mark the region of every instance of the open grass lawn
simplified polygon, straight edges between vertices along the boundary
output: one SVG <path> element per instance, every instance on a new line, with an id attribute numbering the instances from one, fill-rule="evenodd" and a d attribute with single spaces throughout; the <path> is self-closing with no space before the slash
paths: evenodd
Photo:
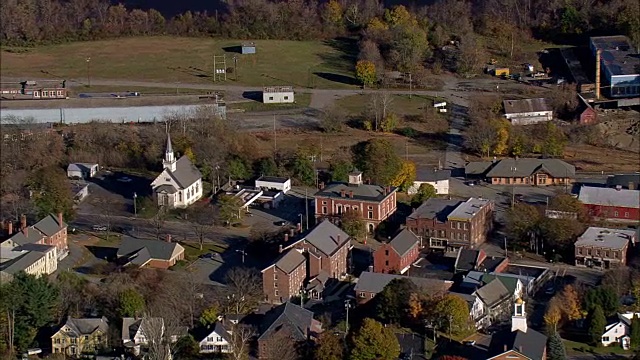
<path id="1" fill-rule="evenodd" d="M 565 345 L 566 350 L 569 355 L 587 354 L 612 355 L 620 354 L 631 355 L 633 352 L 623 350 L 620 346 L 602 347 L 594 347 L 587 344 L 574 341 L 567 340 L 563 340 Z"/>
<path id="2" fill-rule="evenodd" d="M 225 252 L 226 248 L 218 244 L 206 243 L 206 241 L 203 245 L 203 249 L 200 251 L 200 246 L 198 242 L 179 242 L 185 249 L 185 259 L 189 261 L 194 261 L 198 259 L 202 255 L 209 253 L 220 253 Z"/>
<path id="3" fill-rule="evenodd" d="M 411 98 L 407 95 L 391 95 L 391 99 L 390 111 L 391 111 L 399 115 L 419 115 L 423 113 L 426 106 L 432 106 L 434 97 L 432 97 L 421 95 L 412 95 Z M 336 104 L 342 108 L 351 115 L 361 115 L 365 109 L 369 106 L 369 102 L 372 95 L 368 94 L 359 94 L 344 97 L 337 100 Z"/>
<path id="4" fill-rule="evenodd" d="M 211 90 L 201 89 L 183 89 L 152 87 L 118 86 L 92 85 L 91 87 L 83 86 L 78 86 L 70 87 L 69 90 L 70 97 L 76 97 L 80 94 L 87 93 L 114 93 L 137 92 L 141 94 L 141 96 L 162 95 L 206 95 L 212 92 Z"/>
<path id="5" fill-rule="evenodd" d="M 213 56 L 226 54 L 226 68 L 234 68 L 233 56 L 237 56 L 237 73 L 228 74 L 226 84 L 238 84 L 250 86 L 281 85 L 291 85 L 296 87 L 345 88 L 356 87 L 353 76 L 354 56 L 345 52 L 357 48 L 349 40 L 324 42 L 300 41 L 256 40 L 257 54 L 244 56 L 237 51 L 241 41 L 161 36 L 157 37 L 138 37 L 44 46 L 33 48 L 5 48 L 1 55 L 0 69 L 2 77 L 33 78 L 52 78 L 85 80 L 89 71 L 92 79 L 101 79 L 150 81 L 172 83 L 195 83 L 212 84 Z M 90 58 L 88 70 L 86 58 Z"/>
<path id="6" fill-rule="evenodd" d="M 576 170 L 586 172 L 595 171 L 614 172 L 635 172 L 640 171 L 638 164 L 638 154 L 633 152 L 587 145 L 567 145 L 564 155 L 564 160 L 576 166 Z"/>

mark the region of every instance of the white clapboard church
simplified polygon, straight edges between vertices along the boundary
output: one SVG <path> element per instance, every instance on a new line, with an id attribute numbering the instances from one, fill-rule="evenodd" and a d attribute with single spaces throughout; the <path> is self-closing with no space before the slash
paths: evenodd
<path id="1" fill-rule="evenodd" d="M 176 160 L 172 147 L 170 136 L 168 133 L 167 138 L 167 143 L 163 163 L 164 171 L 150 184 L 157 199 L 159 206 L 164 206 L 168 208 L 185 208 L 192 204 L 202 197 L 202 174 L 186 155 L 184 155 Z"/>

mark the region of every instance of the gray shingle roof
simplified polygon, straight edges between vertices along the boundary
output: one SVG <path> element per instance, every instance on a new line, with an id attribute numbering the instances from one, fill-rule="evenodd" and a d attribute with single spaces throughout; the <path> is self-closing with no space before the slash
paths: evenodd
<path id="1" fill-rule="evenodd" d="M 468 200 L 459 204 L 447 217 L 449 219 L 461 219 L 468 220 L 473 218 L 481 209 L 489 204 L 490 200 L 486 199 L 470 198 Z"/>
<path id="2" fill-rule="evenodd" d="M 133 341 L 133 339 L 141 328 L 144 334 L 144 329 L 150 321 L 153 324 L 160 324 L 164 323 L 163 318 L 156 317 L 152 318 L 137 318 L 124 317 L 122 320 L 122 340 L 126 342 L 127 341 Z"/>
<path id="3" fill-rule="evenodd" d="M 510 100 L 504 100 L 503 103 L 505 113 L 508 114 L 522 113 L 537 112 L 551 111 L 551 109 L 547 103 L 546 99 L 542 98 L 532 98 L 534 99 Z"/>
<path id="4" fill-rule="evenodd" d="M 101 318 L 68 318 L 65 324 L 73 333 L 78 336 L 85 335 L 89 335 L 93 333 L 97 330 L 101 330 L 104 334 L 108 332 L 108 321 L 105 316 Z"/>
<path id="5" fill-rule="evenodd" d="M 508 158 L 500 160 L 487 174 L 487 177 L 527 177 L 539 171 L 544 171 L 554 177 L 567 177 L 571 178 L 575 176 L 575 167 L 559 159 L 546 159 L 524 158 L 514 159 Z"/>
<path id="6" fill-rule="evenodd" d="M 411 277 L 400 275 L 370 272 L 366 271 L 367 272 L 362 272 L 354 289 L 355 292 L 380 293 L 384 288 L 387 285 L 394 279 L 408 279 L 413 282 L 416 286 L 423 287 L 436 292 L 441 291 L 445 291 L 449 289 L 452 283 L 448 281 L 427 278 Z"/>
<path id="7" fill-rule="evenodd" d="M 313 312 L 312 312 L 297 305 L 287 302 L 272 309 L 265 314 L 264 320 L 260 326 L 261 330 L 258 340 L 262 339 L 269 336 L 278 330 L 281 325 L 286 324 L 290 325 L 295 331 L 292 335 L 296 337 L 300 340 L 306 340 L 308 334 L 313 322 Z"/>
<path id="8" fill-rule="evenodd" d="M 118 257 L 125 256 L 131 256 L 143 249 L 146 248 L 151 258 L 156 259 L 169 260 L 176 249 L 177 248 L 184 250 L 180 244 L 163 241 L 138 239 L 127 236 L 123 236 L 122 241 L 118 249 L 117 254 Z"/>
<path id="9" fill-rule="evenodd" d="M 323 253 L 329 256 L 333 254 L 344 245 L 349 242 L 349 235 L 328 220 L 324 220 L 304 236 L 300 241 L 307 241 Z"/>
<path id="10" fill-rule="evenodd" d="M 505 348 L 506 346 L 507 351 L 513 350 L 523 355 L 532 360 L 542 360 L 546 348 L 547 340 L 546 336 L 532 329 L 527 329 L 526 333 L 519 330 L 512 332 L 502 332 L 494 334 L 489 348 L 489 355 L 491 358 L 497 356 L 506 352 Z"/>
<path id="11" fill-rule="evenodd" d="M 633 241 L 638 241 L 635 239 L 636 233 L 634 230 L 626 230 L 612 229 L 597 227 L 590 227 L 575 241 L 575 246 L 591 246 L 599 248 L 616 249 L 622 249 Z"/>
<path id="12" fill-rule="evenodd" d="M 407 228 L 405 228 L 396 235 L 389 244 L 397 253 L 401 256 L 405 255 L 408 251 L 418 244 L 420 240 L 416 235 Z"/>
<path id="13" fill-rule="evenodd" d="M 395 192 L 397 188 L 391 186 L 391 191 L 385 195 L 385 188 L 384 186 L 368 184 L 352 185 L 345 183 L 333 183 L 330 184 L 322 190 L 318 191 L 314 196 L 325 197 L 341 197 L 341 191 L 345 190 L 345 196 L 349 198 L 350 191 L 353 191 L 353 198 L 373 202 L 379 202 L 386 198 L 390 193 Z"/>
<path id="14" fill-rule="evenodd" d="M 57 233 L 63 228 L 67 227 L 67 225 L 64 221 L 60 224 L 57 217 L 51 214 L 40 220 L 40 221 L 33 225 L 37 230 L 41 232 L 47 236 L 51 236 Z"/>
<path id="15" fill-rule="evenodd" d="M 86 172 L 88 173 L 92 167 L 96 166 L 99 164 L 91 163 L 72 163 L 68 165 L 67 170 L 68 171 L 75 171 Z"/>
<path id="16" fill-rule="evenodd" d="M 8 274 L 14 275 L 20 271 L 24 271 L 30 266 L 42 258 L 45 254 L 41 252 L 35 251 L 29 251 L 23 255 L 12 260 L 4 263 L 0 266 L 0 270 Z"/>
<path id="17" fill-rule="evenodd" d="M 416 175 L 416 181 L 423 181 L 430 182 L 446 180 L 451 177 L 451 170 L 439 170 L 432 167 L 426 166 L 422 166 L 417 168 Z"/>
<path id="18" fill-rule="evenodd" d="M 168 194 L 173 194 L 177 192 L 177 189 L 172 185 L 166 184 L 164 185 L 158 186 L 155 190 L 156 193 L 160 193 L 165 192 Z"/>
<path id="19" fill-rule="evenodd" d="M 176 181 L 182 188 L 186 188 L 190 186 L 198 180 L 202 178 L 202 174 L 186 155 L 183 155 L 176 163 L 176 171 L 170 172 L 173 177 Z"/>
<path id="20" fill-rule="evenodd" d="M 469 162 L 469 163 L 465 165 L 465 174 L 468 175 L 484 175 L 494 164 L 495 163 L 488 161 L 484 161 L 486 162 Z"/>
<path id="21" fill-rule="evenodd" d="M 295 249 L 290 249 L 279 257 L 274 263 L 273 266 L 275 266 L 287 274 L 292 272 L 303 263 L 305 262 L 305 258 L 300 252 Z"/>
<path id="22" fill-rule="evenodd" d="M 430 198 L 421 205 L 414 211 L 408 216 L 408 219 L 433 219 L 437 218 L 438 220 L 443 222 L 446 221 L 447 217 L 455 208 L 455 207 L 462 202 L 459 200 L 439 198 Z"/>
<path id="23" fill-rule="evenodd" d="M 503 299 L 512 295 L 509 291 L 500 280 L 496 278 L 490 282 L 480 288 L 475 292 L 478 297 L 486 304 L 491 307 L 498 303 Z"/>
<path id="24" fill-rule="evenodd" d="M 135 254 L 135 257 L 131 260 L 131 264 L 139 266 L 143 266 L 148 262 L 151 260 L 151 256 L 147 247 L 145 247 L 141 249 Z"/>
<path id="25" fill-rule="evenodd" d="M 457 259 L 456 258 L 455 269 L 458 270 L 465 271 L 469 271 L 473 270 L 477 264 L 478 257 L 480 253 L 480 250 L 468 249 L 464 248 L 460 248 Z"/>
<path id="26" fill-rule="evenodd" d="M 15 244 L 22 245 L 39 242 L 44 236 L 38 231 L 31 226 L 29 226 L 27 230 L 27 235 L 24 234 L 24 231 L 20 231 L 14 235 L 10 238 Z"/>
<path id="27" fill-rule="evenodd" d="M 614 188 L 606 188 L 586 186 L 581 186 L 579 194 L 579 199 L 582 203 L 592 205 L 611 206 L 615 206 L 633 208 L 640 208 L 640 190 L 634 190 L 622 189 L 618 190 Z"/>
<path id="28" fill-rule="evenodd" d="M 614 187 L 618 185 L 624 188 L 629 189 L 629 184 L 633 182 L 634 190 L 640 188 L 640 173 L 635 173 L 633 174 L 620 174 L 612 175 L 608 176 L 607 181 L 607 186 Z"/>

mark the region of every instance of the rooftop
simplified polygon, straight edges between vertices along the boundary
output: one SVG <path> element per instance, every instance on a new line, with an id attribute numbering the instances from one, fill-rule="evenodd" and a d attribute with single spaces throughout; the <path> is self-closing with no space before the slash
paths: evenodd
<path id="1" fill-rule="evenodd" d="M 263 90 L 264 93 L 270 93 L 289 92 L 293 92 L 293 88 L 290 86 L 272 86 L 270 87 L 264 87 Z"/>
<path id="2" fill-rule="evenodd" d="M 636 242 L 636 232 L 632 230 L 624 230 L 612 229 L 597 227 L 589 227 L 578 239 L 575 244 L 575 246 L 589 246 L 612 249 L 623 249 L 631 242 Z"/>
<path id="3" fill-rule="evenodd" d="M 319 191 L 314 195 L 317 197 L 342 197 L 342 190 L 345 194 L 344 198 L 349 198 L 353 191 L 353 198 L 360 200 L 374 202 L 380 202 L 398 189 L 394 187 L 390 187 L 390 191 L 386 191 L 384 186 L 368 184 L 362 184 L 358 185 L 343 183 L 333 183 L 328 185 L 323 189 Z"/>
<path id="4" fill-rule="evenodd" d="M 285 322 L 297 331 L 291 335 L 301 340 L 306 340 L 309 330 L 314 326 L 313 312 L 292 303 L 287 302 L 272 309 L 266 313 L 261 328 L 260 334 L 258 340 L 280 330 Z"/>
<path id="5" fill-rule="evenodd" d="M 601 50 L 601 60 L 612 75 L 638 75 L 639 73 L 637 66 L 640 64 L 640 58 L 631 45 L 629 39 L 625 36 L 618 35 L 614 36 L 609 36 L 591 37 L 591 42 L 595 48 Z"/>
<path id="6" fill-rule="evenodd" d="M 354 290 L 357 292 L 380 293 L 388 283 L 396 279 L 407 279 L 413 282 L 416 286 L 425 288 L 434 291 L 434 293 L 447 291 L 452 286 L 452 281 L 433 279 L 429 278 L 411 277 L 399 275 L 382 273 L 377 273 L 365 271 L 366 272 L 362 272 L 355 286 Z"/>
<path id="7" fill-rule="evenodd" d="M 412 231 L 406 228 L 396 234 L 389 244 L 401 257 L 408 252 L 412 248 L 421 241 Z"/>
<path id="8" fill-rule="evenodd" d="M 284 177 L 265 176 L 261 176 L 255 181 L 260 181 L 276 183 L 277 183 L 283 184 L 291 179 Z"/>
<path id="9" fill-rule="evenodd" d="M 485 199 L 473 198 L 469 198 L 468 200 L 458 205 L 448 216 L 448 220 L 469 220 L 473 218 L 481 209 L 489 204 L 491 200 Z"/>
<path id="10" fill-rule="evenodd" d="M 609 175 L 607 179 L 607 186 L 612 187 L 619 186 L 623 188 L 629 189 L 630 183 L 634 188 L 630 190 L 636 189 L 636 190 L 640 188 L 640 173 L 633 173 L 631 174 L 621 174 Z"/>
<path id="11" fill-rule="evenodd" d="M 506 287 L 503 282 L 496 278 L 485 285 L 476 290 L 475 293 L 484 303 L 491 307 L 500 302 L 504 299 L 511 296 L 512 294 Z"/>
<path id="12" fill-rule="evenodd" d="M 153 259 L 157 259 L 168 260 L 172 258 L 174 254 L 185 251 L 184 249 L 180 244 L 165 241 L 155 240 L 139 239 L 128 236 L 123 236 L 122 241 L 118 249 L 117 256 L 131 256 L 140 252 L 141 250 L 146 249 L 150 258 Z"/>
<path id="13" fill-rule="evenodd" d="M 480 161 L 478 162 L 470 162 L 465 165 L 465 174 L 468 175 L 483 175 L 492 167 L 494 163 L 490 161 Z"/>
<path id="14" fill-rule="evenodd" d="M 418 219 L 422 218 L 431 219 L 436 219 L 442 222 L 446 222 L 448 215 L 462 202 L 459 200 L 440 198 L 430 198 L 411 213 L 408 217 L 408 219 Z"/>
<path id="15" fill-rule="evenodd" d="M 443 170 L 432 167 L 426 166 L 422 166 L 417 168 L 416 175 L 416 181 L 422 181 L 431 182 L 447 180 L 451 177 L 451 170 Z"/>
<path id="16" fill-rule="evenodd" d="M 284 273 L 289 274 L 305 262 L 305 258 L 299 251 L 295 249 L 291 249 L 282 254 L 279 258 L 275 260 L 273 264 L 268 267 L 275 266 L 284 272 Z"/>
<path id="17" fill-rule="evenodd" d="M 614 206 L 631 208 L 640 209 L 640 190 L 633 190 L 597 187 L 585 186 L 581 186 L 579 193 L 579 199 L 582 203 L 590 205 L 610 206 Z"/>
<path id="18" fill-rule="evenodd" d="M 82 335 L 88 335 L 92 334 L 95 330 L 101 330 L 105 335 L 109 330 L 108 321 L 105 316 L 101 318 L 68 318 L 64 326 L 65 326 L 72 332 L 79 336 Z"/>
<path id="19" fill-rule="evenodd" d="M 300 240 L 299 240 L 288 246 L 290 247 L 301 241 L 306 241 L 323 253 L 329 256 L 333 255 L 338 250 L 343 246 L 349 243 L 349 235 L 328 220 L 324 220 L 308 232 L 302 236 Z"/>
<path id="20" fill-rule="evenodd" d="M 520 177 L 528 177 L 539 171 L 543 171 L 554 177 L 560 178 L 567 177 L 571 178 L 575 176 L 575 167 L 561 160 L 557 159 L 518 158 L 516 159 L 510 158 L 506 158 L 497 162 L 487 174 L 487 177 L 503 177 L 507 178 Z"/>
<path id="21" fill-rule="evenodd" d="M 532 98 L 534 99 L 512 100 L 504 100 L 503 103 L 505 114 L 514 114 L 536 112 L 540 112 L 551 111 L 551 109 L 544 98 Z"/>
<path id="22" fill-rule="evenodd" d="M 493 335 L 491 343 L 489 347 L 489 356 L 492 360 L 495 357 L 508 351 L 515 351 L 523 355 L 528 359 L 543 359 L 547 343 L 547 337 L 541 333 L 529 328 L 526 332 L 518 330 L 512 332 L 504 331 Z"/>

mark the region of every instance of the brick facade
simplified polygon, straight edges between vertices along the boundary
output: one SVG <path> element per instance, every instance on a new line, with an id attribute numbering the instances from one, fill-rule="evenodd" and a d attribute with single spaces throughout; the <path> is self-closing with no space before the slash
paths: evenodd
<path id="1" fill-rule="evenodd" d="M 280 269 L 275 265 L 267 268 L 263 271 L 263 291 L 267 302 L 272 303 L 282 303 L 287 301 L 293 297 L 299 296 L 304 284 L 306 278 L 307 270 L 306 264 L 303 262 L 291 272 L 287 273 Z"/>
<path id="2" fill-rule="evenodd" d="M 373 253 L 374 261 L 374 272 L 391 273 L 399 274 L 401 271 L 409 266 L 418 259 L 420 253 L 419 244 L 417 242 L 407 253 L 402 256 L 388 243 L 384 243 Z"/>
<path id="3" fill-rule="evenodd" d="M 632 208 L 617 206 L 610 206 L 587 204 L 583 204 L 589 215 L 593 217 L 607 219 L 612 219 L 628 221 L 640 221 L 640 209 L 636 208 Z"/>
<path id="4" fill-rule="evenodd" d="M 329 256 L 325 254 L 317 248 L 308 242 L 301 241 L 293 245 L 293 248 L 301 250 L 308 255 L 308 275 L 310 279 L 319 275 L 320 271 L 324 271 L 332 278 L 338 278 L 347 272 L 347 262 L 349 247 L 349 241 L 345 242 L 335 253 Z"/>

